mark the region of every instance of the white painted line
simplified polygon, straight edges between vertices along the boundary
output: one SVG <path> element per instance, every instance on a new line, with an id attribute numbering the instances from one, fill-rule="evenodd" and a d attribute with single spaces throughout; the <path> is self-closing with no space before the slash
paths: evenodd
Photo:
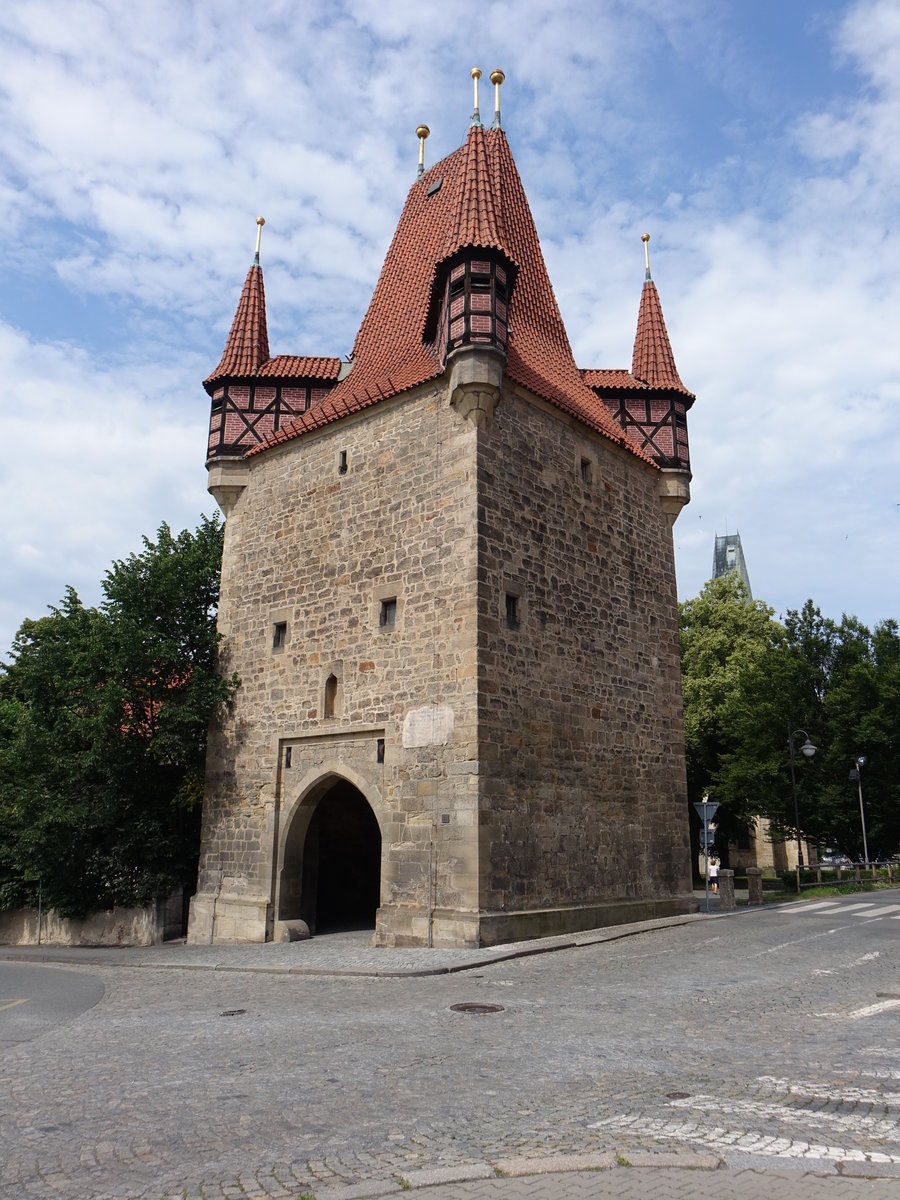
<path id="1" fill-rule="evenodd" d="M 880 906 L 879 909 L 880 914 L 885 915 L 900 912 L 900 904 L 889 904 Z"/>
<path id="2" fill-rule="evenodd" d="M 878 1014 L 895 1008 L 900 1007 L 900 999 L 886 1000 L 854 1011 L 848 1014 L 848 1019 L 854 1020 Z"/>
<path id="3" fill-rule="evenodd" d="M 846 913 L 853 916 L 864 915 L 868 916 L 872 914 L 862 911 L 877 907 L 872 903 L 854 903 L 846 907 Z"/>
<path id="4" fill-rule="evenodd" d="M 787 913 L 792 914 L 805 914 L 839 907 L 839 902 L 823 900 L 797 905 L 790 904 L 780 907 L 778 911 L 783 914 Z"/>

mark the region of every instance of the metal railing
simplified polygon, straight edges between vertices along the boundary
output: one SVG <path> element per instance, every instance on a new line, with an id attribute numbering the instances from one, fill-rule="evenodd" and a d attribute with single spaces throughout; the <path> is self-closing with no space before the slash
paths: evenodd
<path id="1" fill-rule="evenodd" d="M 883 861 L 870 861 L 868 865 L 859 862 L 849 865 L 838 865 L 820 864 L 796 869 L 798 894 L 803 888 L 872 882 L 885 879 L 892 885 L 896 876 L 900 883 L 900 864 L 896 859 Z M 815 879 L 802 878 L 815 874 Z M 827 873 L 829 877 L 823 879 L 823 872 Z"/>

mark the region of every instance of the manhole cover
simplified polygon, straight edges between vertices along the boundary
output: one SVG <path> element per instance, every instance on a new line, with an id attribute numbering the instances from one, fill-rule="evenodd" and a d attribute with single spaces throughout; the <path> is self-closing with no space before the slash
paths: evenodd
<path id="1" fill-rule="evenodd" d="M 504 1006 L 497 1004 L 470 1002 L 464 1002 L 450 1006 L 451 1011 L 467 1014 L 476 1015 L 490 1014 L 505 1011 Z"/>
<path id="2" fill-rule="evenodd" d="M 236 1008 L 238 1009 L 226 1010 L 220 1013 L 220 1016 L 225 1017 L 229 1017 L 246 1014 L 247 1010 L 243 1008 Z"/>
<path id="3" fill-rule="evenodd" d="M 666 1098 L 673 1100 L 681 1100 L 690 1098 L 690 1094 L 682 1091 L 674 1091 L 676 1092 L 667 1093 Z"/>

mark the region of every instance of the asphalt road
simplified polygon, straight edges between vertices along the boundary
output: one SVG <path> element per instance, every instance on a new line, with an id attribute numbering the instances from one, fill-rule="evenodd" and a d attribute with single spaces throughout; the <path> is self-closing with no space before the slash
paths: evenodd
<path id="1" fill-rule="evenodd" d="M 0 963 L 0 1053 L 12 1046 L 35 1039 L 60 1027 L 100 1001 L 104 994 L 104 983 L 95 976 L 81 972 L 17 963 Z"/>
<path id="2" fill-rule="evenodd" d="M 199 969 L 0 967 L 1 971 L 29 971 L 34 1002 L 45 994 L 34 978 L 64 975 L 107 990 L 101 1001 L 0 1054 L 0 1197 L 43 1197 L 315 1196 L 319 1199 L 379 1194 L 470 1170 L 492 1176 L 496 1167 L 510 1174 L 520 1160 L 596 1153 L 634 1162 L 649 1154 L 699 1155 L 742 1172 L 822 1171 L 823 1196 L 852 1175 L 891 1175 L 866 1195 L 900 1194 L 900 890 L 714 918 L 617 941 L 421 979 L 316 978 Z M 470 1002 L 501 1006 L 486 1016 L 455 1012 L 451 1005 Z M 692 1172 L 691 1194 L 700 1195 L 700 1172 Z M 717 1195 L 730 1188 L 716 1171 Z M 464 1195 L 458 1186 L 429 1195 Z"/>

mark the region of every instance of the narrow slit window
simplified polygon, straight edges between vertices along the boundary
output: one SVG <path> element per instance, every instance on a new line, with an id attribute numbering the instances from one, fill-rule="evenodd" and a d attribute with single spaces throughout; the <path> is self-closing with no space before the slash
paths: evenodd
<path id="1" fill-rule="evenodd" d="M 286 747 L 284 754 L 284 764 L 285 768 L 291 768 L 292 762 L 292 747 Z"/>
<path id="2" fill-rule="evenodd" d="M 335 675 L 331 674 L 326 681 L 325 687 L 324 706 L 324 713 L 325 717 L 335 717 L 338 692 L 338 681 Z"/>
<path id="3" fill-rule="evenodd" d="M 380 627 L 385 628 L 394 626 L 396 622 L 396 618 L 397 602 L 396 598 L 383 599 L 380 603 L 379 622 Z"/>
<path id="4" fill-rule="evenodd" d="M 376 740 L 376 759 L 377 763 L 382 764 L 384 763 L 385 748 L 385 739 L 380 738 Z"/>
<path id="5" fill-rule="evenodd" d="M 276 622 L 273 627 L 272 649 L 277 651 L 283 649 L 286 643 L 287 622 Z"/>
<path id="6" fill-rule="evenodd" d="M 580 464 L 580 470 L 582 482 L 585 484 L 590 484 L 592 480 L 592 465 L 590 460 L 586 458 L 582 458 Z"/>
<path id="7" fill-rule="evenodd" d="M 505 601 L 506 623 L 509 628 L 518 628 L 520 623 L 519 614 L 519 597 L 511 593 L 506 593 Z"/>
<path id="8" fill-rule="evenodd" d="M 339 452 L 339 458 L 338 473 L 342 475 L 346 474 L 348 470 L 348 460 L 347 451 L 343 450 Z"/>

